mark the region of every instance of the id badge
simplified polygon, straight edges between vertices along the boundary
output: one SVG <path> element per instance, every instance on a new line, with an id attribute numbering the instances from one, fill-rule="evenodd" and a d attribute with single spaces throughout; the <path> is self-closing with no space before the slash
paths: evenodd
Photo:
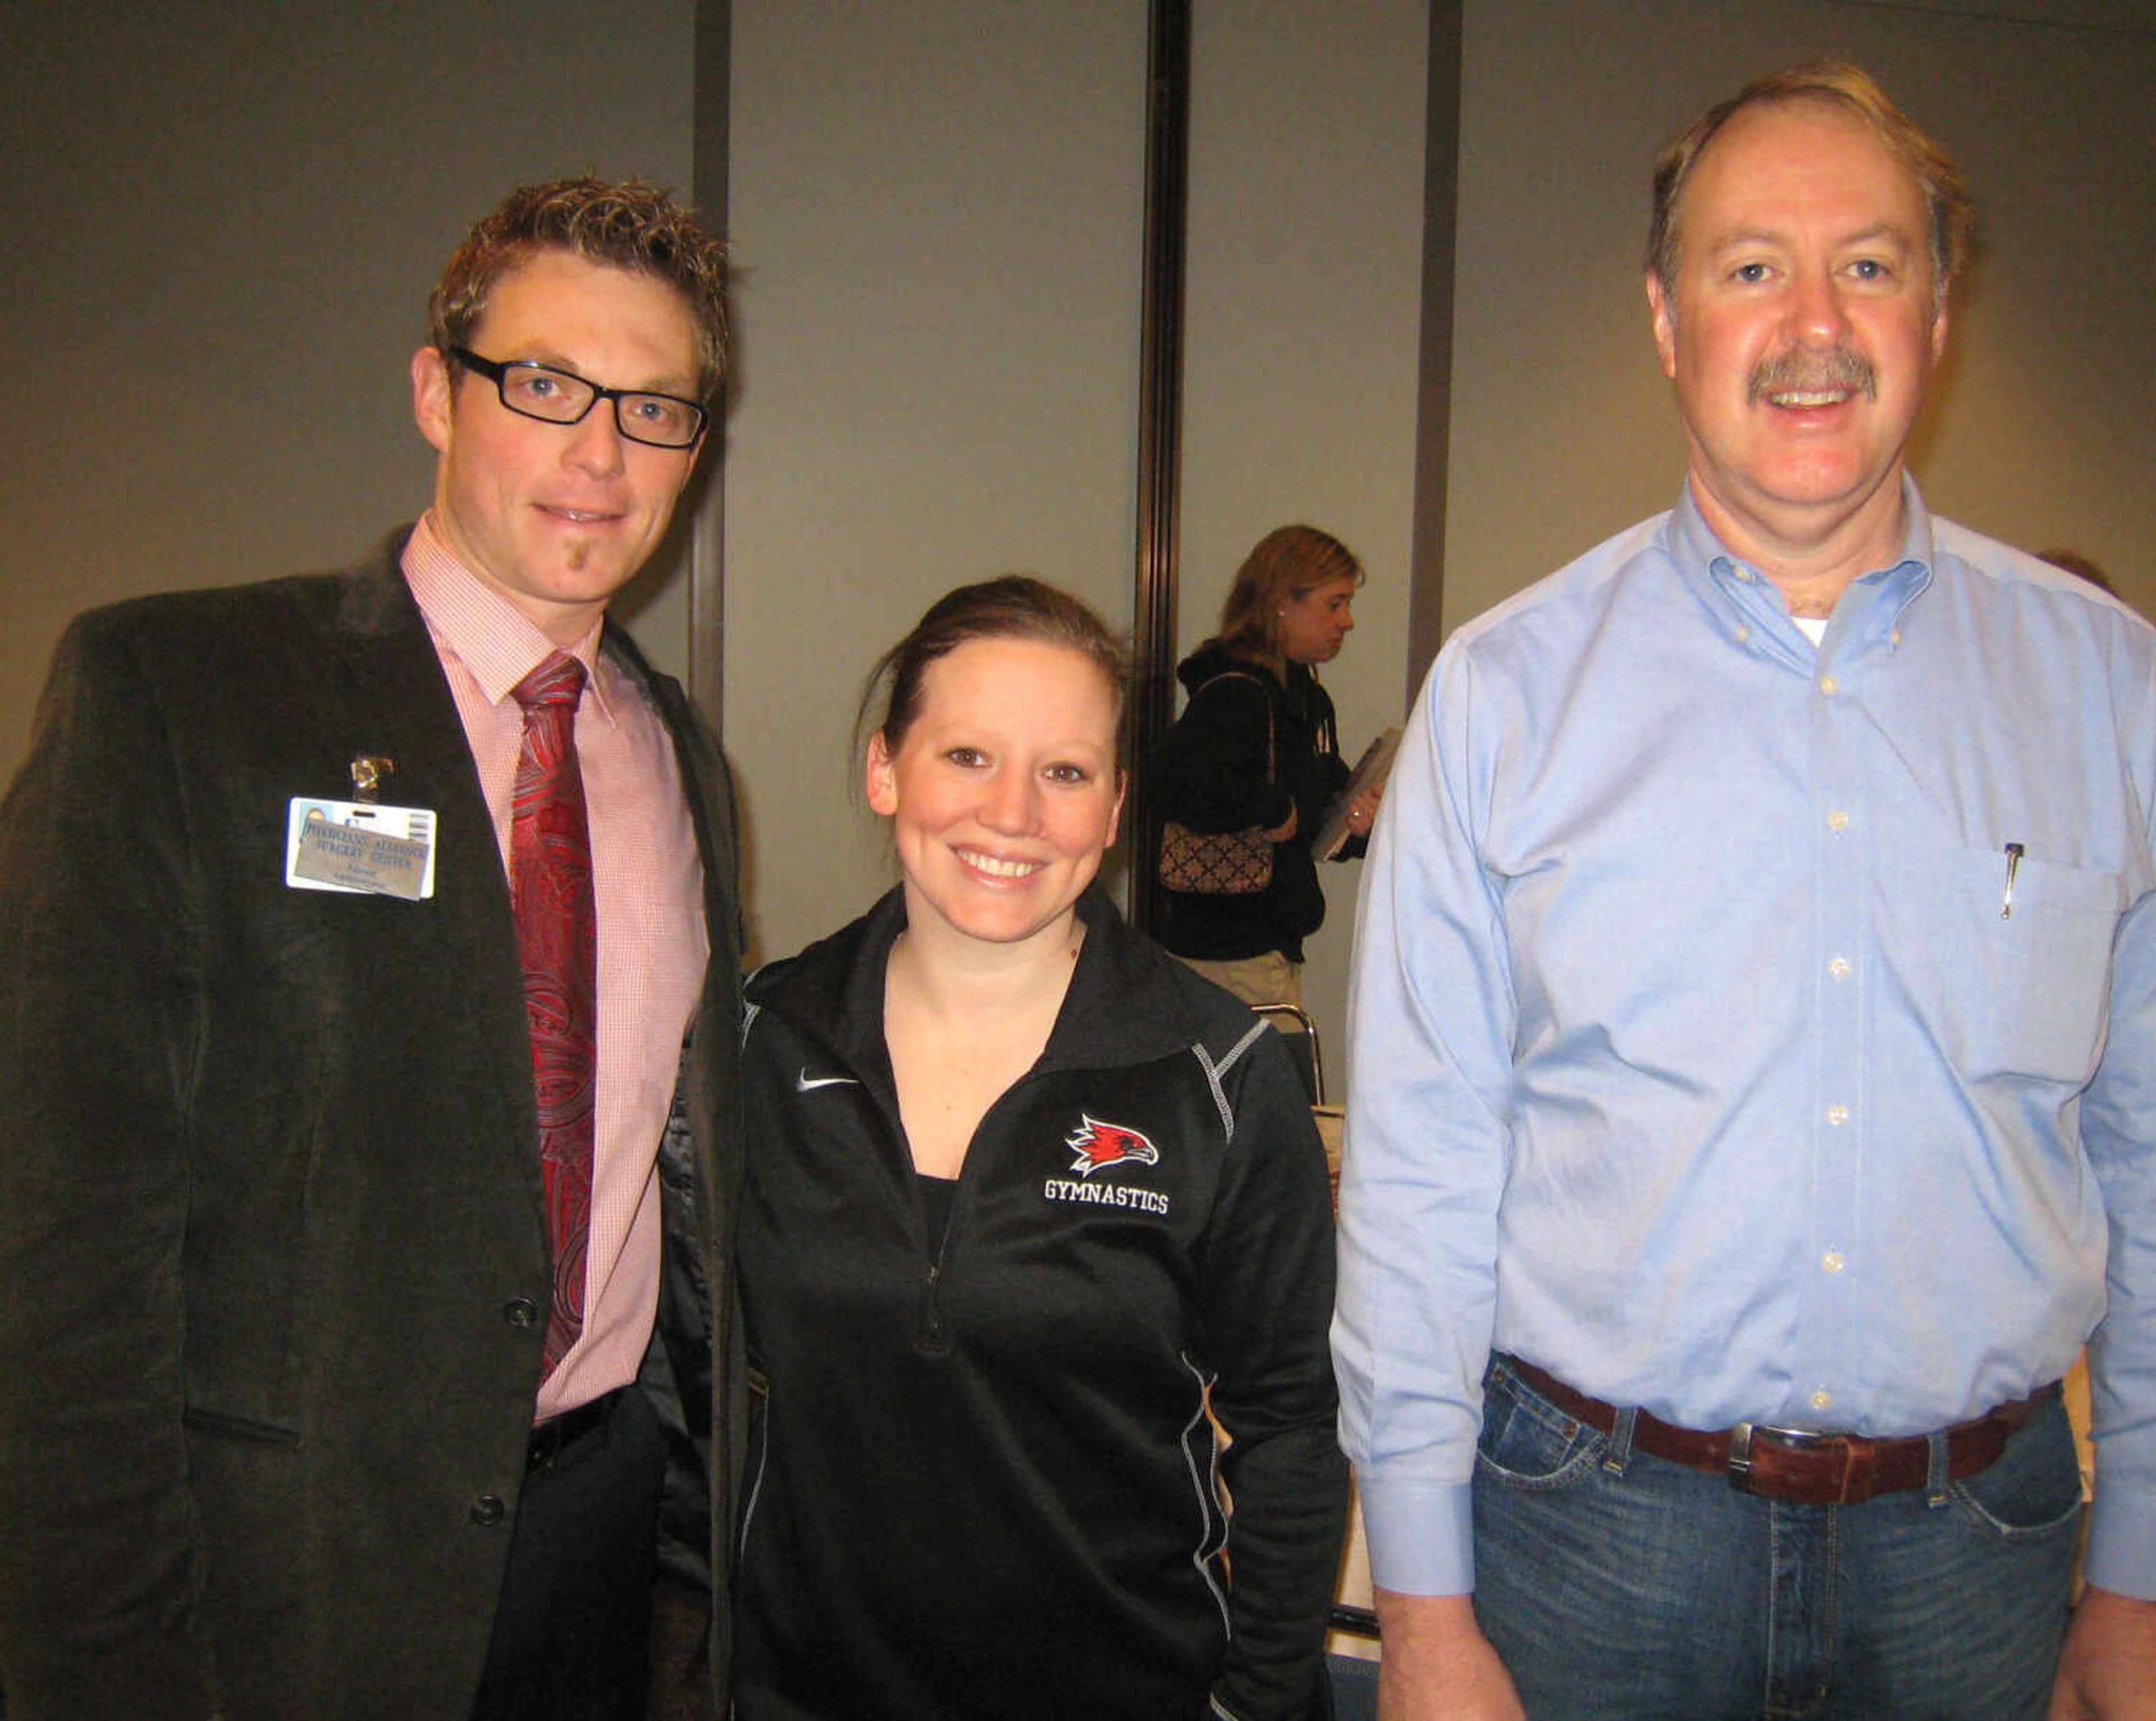
<path id="1" fill-rule="evenodd" d="M 352 894 L 383 894 L 409 900 L 431 899 L 435 889 L 434 838 L 436 816 L 431 809 L 295 796 L 289 804 L 285 883 L 291 888 Z"/>

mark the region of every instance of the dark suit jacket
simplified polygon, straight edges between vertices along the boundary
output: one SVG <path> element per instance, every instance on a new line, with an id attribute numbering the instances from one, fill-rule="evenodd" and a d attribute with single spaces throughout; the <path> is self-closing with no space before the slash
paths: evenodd
<path id="1" fill-rule="evenodd" d="M 517 950 L 502 864 L 453 699 L 397 561 L 403 531 L 350 571 L 136 601 L 80 617 L 60 646 L 27 764 L 0 811 L 0 1665 L 8 1717 L 463 1718 L 477 1688 L 519 1494 L 549 1293 L 548 1251 Z M 716 1578 L 721 1623 L 739 1394 L 731 1299 L 740 944 L 730 786 L 718 750 L 680 692 L 610 628 L 604 646 L 640 679 L 675 735 L 706 868 L 711 963 L 661 1165 L 666 1208 L 661 1338 L 646 1369 L 689 1474 L 670 1478 L 667 1519 L 698 1544 L 668 1554 L 668 1567 Z M 393 758 L 381 799 L 438 811 L 437 894 L 428 902 L 296 890 L 283 884 L 285 807 L 295 794 L 346 798 L 355 753 Z"/>

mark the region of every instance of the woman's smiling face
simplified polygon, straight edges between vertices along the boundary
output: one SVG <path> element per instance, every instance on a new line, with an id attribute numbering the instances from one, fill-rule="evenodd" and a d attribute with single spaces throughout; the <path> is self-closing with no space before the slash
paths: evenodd
<path id="1" fill-rule="evenodd" d="M 894 755 L 880 733 L 870 740 L 866 774 L 870 806 L 890 820 L 906 887 L 910 926 L 931 914 L 964 936 L 1004 945 L 1061 933 L 1116 835 L 1124 790 L 1117 764 L 1117 691 L 1095 661 L 1070 647 L 1017 637 L 971 639 L 932 663 L 923 674 L 920 705 Z"/>

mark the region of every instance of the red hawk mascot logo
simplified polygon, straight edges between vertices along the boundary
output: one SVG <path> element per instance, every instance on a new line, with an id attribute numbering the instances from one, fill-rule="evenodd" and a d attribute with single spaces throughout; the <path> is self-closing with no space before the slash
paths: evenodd
<path id="1" fill-rule="evenodd" d="M 1103 1167 L 1127 1163 L 1158 1164 L 1160 1155 L 1158 1149 L 1143 1134 L 1116 1124 L 1101 1121 L 1081 1114 L 1081 1124 L 1065 1142 L 1074 1152 L 1071 1170 L 1086 1177 Z"/>

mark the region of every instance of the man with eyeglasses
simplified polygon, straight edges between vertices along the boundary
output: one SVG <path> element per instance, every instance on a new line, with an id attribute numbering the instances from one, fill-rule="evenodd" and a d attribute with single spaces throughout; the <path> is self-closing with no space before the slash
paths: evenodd
<path id="1" fill-rule="evenodd" d="M 417 425 L 438 453 L 433 506 L 347 571 L 138 601 L 80 617 L 58 652 L 28 759 L 0 815 L 0 1690 L 8 1717 L 627 1717 L 644 1713 L 651 1597 L 663 1594 L 684 1674 L 652 1703 L 721 1704 L 730 1439 L 739 1426 L 728 1286 L 740 951 L 732 791 L 709 730 L 605 613 L 659 545 L 704 444 L 726 355 L 721 248 L 662 192 L 583 178 L 517 191 L 478 224 L 446 268 L 411 373 Z"/>

